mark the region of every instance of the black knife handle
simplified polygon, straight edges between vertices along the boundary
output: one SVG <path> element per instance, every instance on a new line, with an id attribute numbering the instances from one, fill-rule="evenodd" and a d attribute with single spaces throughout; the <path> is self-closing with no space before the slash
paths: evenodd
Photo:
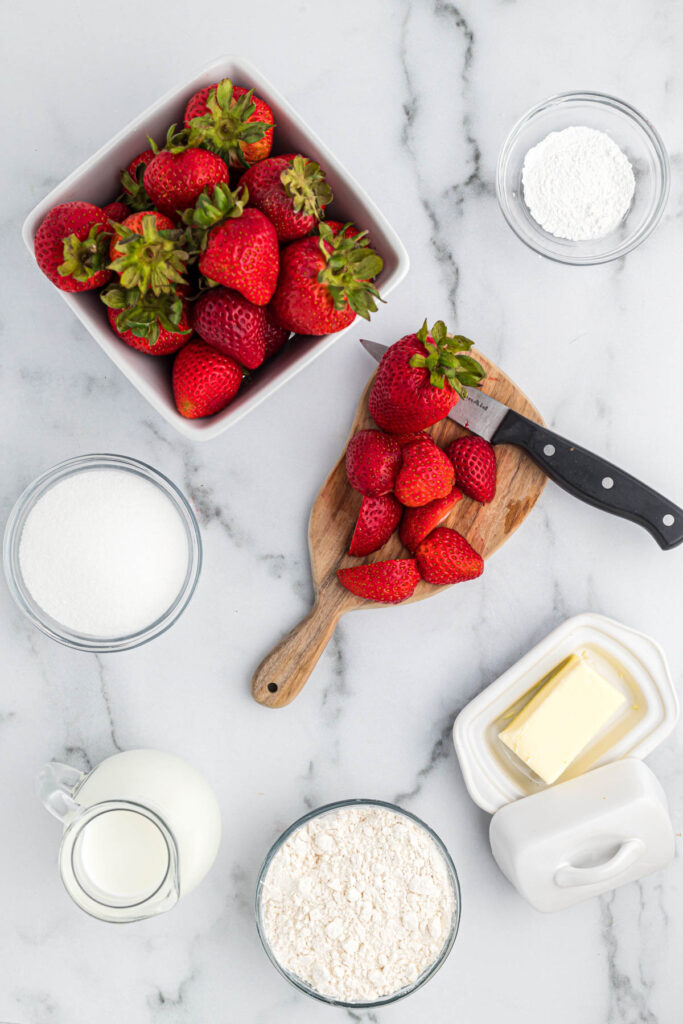
<path id="1" fill-rule="evenodd" d="M 670 549 L 683 542 L 683 510 L 663 496 L 619 468 L 578 445 L 510 410 L 506 415 L 492 438 L 494 444 L 509 443 L 522 447 L 539 467 L 557 484 L 579 499 L 602 510 L 637 523 L 646 529 L 655 539 L 662 549 Z"/>

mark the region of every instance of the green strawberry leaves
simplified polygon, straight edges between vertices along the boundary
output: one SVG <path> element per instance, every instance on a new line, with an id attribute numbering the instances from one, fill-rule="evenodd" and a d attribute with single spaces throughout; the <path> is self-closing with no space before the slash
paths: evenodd
<path id="1" fill-rule="evenodd" d="M 349 237 L 345 236 L 347 229 L 352 226 L 350 222 L 344 225 L 336 236 L 325 222 L 319 224 L 319 248 L 325 259 L 325 265 L 318 275 L 318 281 L 327 285 L 335 309 L 342 310 L 348 306 L 358 315 L 369 321 L 371 313 L 377 311 L 376 299 L 383 301 L 372 281 L 382 269 L 383 261 L 377 252 L 370 248 L 366 230 Z"/>
<path id="2" fill-rule="evenodd" d="M 423 346 L 427 354 L 423 356 L 418 354 L 413 355 L 409 365 L 414 368 L 424 368 L 429 372 L 431 385 L 442 391 L 446 383 L 462 397 L 466 395 L 464 387 L 471 386 L 479 386 L 486 375 L 480 363 L 471 356 L 465 354 L 475 343 L 462 335 L 449 335 L 444 321 L 437 321 L 433 326 L 430 334 L 426 318 L 416 336 Z"/>
<path id="3" fill-rule="evenodd" d="M 238 186 L 233 192 L 226 183 L 217 184 L 210 192 L 208 185 L 199 196 L 194 206 L 182 214 L 183 222 L 187 225 L 186 236 L 192 248 L 202 252 L 206 247 L 209 229 L 228 219 L 240 217 L 249 199 L 248 189 L 244 186 Z"/>
<path id="4" fill-rule="evenodd" d="M 147 340 L 151 348 L 158 340 L 160 327 L 171 333 L 191 334 L 191 329 L 180 330 L 179 326 L 183 312 L 183 302 L 180 296 L 175 293 L 156 296 L 148 292 L 143 296 L 137 288 L 124 288 L 118 285 L 112 285 L 102 291 L 100 297 L 109 308 L 120 311 L 116 320 L 116 329 L 123 333 L 130 330 L 136 337 Z"/>
<path id="5" fill-rule="evenodd" d="M 187 284 L 186 279 L 183 275 L 190 255 L 183 246 L 186 240 L 184 232 L 179 230 L 158 230 L 154 214 L 149 214 L 142 217 L 141 233 L 131 230 L 123 225 L 111 222 L 118 237 L 115 249 L 116 257 L 107 267 L 120 275 L 120 282 L 124 289 L 137 288 L 142 296 L 150 290 L 157 296 L 175 291 L 178 284 Z"/>
<path id="6" fill-rule="evenodd" d="M 256 105 L 253 101 L 253 88 L 235 100 L 233 96 L 233 83 L 227 78 L 221 81 L 216 88 L 211 90 L 206 101 L 207 113 L 191 119 L 189 126 L 190 145 L 207 149 L 219 155 L 229 164 L 248 167 L 249 163 L 244 156 L 241 144 L 250 144 L 261 140 L 274 125 L 268 122 L 248 120 L 256 112 Z"/>
<path id="7" fill-rule="evenodd" d="M 319 164 L 300 155 L 296 155 L 282 174 L 280 179 L 288 196 L 292 199 L 293 206 L 295 213 L 314 217 L 318 220 L 322 219 L 324 207 L 332 201 L 333 197 L 332 191 L 325 179 L 325 174 Z"/>
<path id="8" fill-rule="evenodd" d="M 144 187 L 143 180 L 145 169 L 145 164 L 139 164 L 135 170 L 135 177 L 132 176 L 128 170 L 123 171 L 121 175 L 121 184 L 124 191 L 121 200 L 127 204 L 133 213 L 153 209 L 153 204 Z"/>
<path id="9" fill-rule="evenodd" d="M 102 224 L 95 224 L 91 227 L 86 239 L 82 240 L 74 233 L 65 237 L 63 241 L 63 262 L 58 268 L 58 273 L 63 277 L 69 276 L 80 282 L 85 282 L 99 272 L 107 268 L 109 246 L 112 232 L 102 228 Z"/>

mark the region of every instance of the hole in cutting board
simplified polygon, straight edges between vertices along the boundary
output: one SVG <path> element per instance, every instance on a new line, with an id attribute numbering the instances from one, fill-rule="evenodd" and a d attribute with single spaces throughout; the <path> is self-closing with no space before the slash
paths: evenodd
<path id="1" fill-rule="evenodd" d="M 267 686 L 267 688 L 269 692 L 273 693 L 277 692 L 278 688 L 277 684 L 270 682 Z"/>

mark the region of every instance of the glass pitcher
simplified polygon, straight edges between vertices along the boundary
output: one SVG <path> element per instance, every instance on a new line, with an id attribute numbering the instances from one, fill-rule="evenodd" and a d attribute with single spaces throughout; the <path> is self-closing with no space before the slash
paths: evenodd
<path id="1" fill-rule="evenodd" d="M 89 803 L 78 803 L 79 791 L 89 775 L 67 765 L 51 761 L 40 771 L 36 786 L 38 795 L 46 807 L 64 826 L 58 860 L 61 877 L 69 895 L 80 908 L 96 918 L 109 922 L 129 922 L 141 920 L 172 909 L 180 897 L 178 845 L 170 828 L 157 811 L 135 801 L 126 799 L 107 799 Z"/>

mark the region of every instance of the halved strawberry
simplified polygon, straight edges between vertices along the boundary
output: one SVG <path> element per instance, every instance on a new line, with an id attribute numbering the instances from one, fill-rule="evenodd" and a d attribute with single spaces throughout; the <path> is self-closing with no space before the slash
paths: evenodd
<path id="1" fill-rule="evenodd" d="M 408 444 L 402 450 L 402 464 L 395 483 L 395 493 L 401 503 L 409 507 L 421 506 L 449 494 L 454 484 L 454 472 L 452 464 L 447 456 L 430 437 L 425 440 L 418 440 Z"/>
<path id="2" fill-rule="evenodd" d="M 450 444 L 446 451 L 454 467 L 456 480 L 465 494 L 477 501 L 484 503 L 492 501 L 495 495 L 497 466 L 494 448 L 483 438 L 476 436 L 466 436 L 458 439 Z"/>
<path id="3" fill-rule="evenodd" d="M 409 551 L 414 552 L 419 544 L 438 526 L 462 497 L 462 494 L 455 485 L 447 496 L 436 499 L 421 507 L 406 508 L 403 513 L 399 531 L 399 536 L 402 543 Z"/>
<path id="4" fill-rule="evenodd" d="M 363 497 L 357 521 L 349 548 L 349 555 L 357 557 L 363 557 L 377 550 L 383 546 L 395 530 L 401 517 L 402 507 L 396 498 L 391 494 L 386 494 L 376 497 Z"/>
<path id="5" fill-rule="evenodd" d="M 337 570 L 337 576 L 341 585 L 356 595 L 370 600 L 385 603 L 399 603 L 412 595 L 420 579 L 415 559 L 394 559 L 345 568 Z"/>
<path id="6" fill-rule="evenodd" d="M 352 438 L 347 447 L 345 460 L 347 476 L 352 487 L 367 497 L 376 497 L 392 490 L 401 464 L 401 450 L 394 439 L 377 430 L 367 429 L 359 432 Z"/>
<path id="7" fill-rule="evenodd" d="M 458 531 L 445 527 L 438 527 L 429 534 L 418 546 L 415 553 L 420 573 L 425 581 L 434 584 L 452 584 L 476 578 L 483 572 L 484 564 L 481 557 Z"/>

